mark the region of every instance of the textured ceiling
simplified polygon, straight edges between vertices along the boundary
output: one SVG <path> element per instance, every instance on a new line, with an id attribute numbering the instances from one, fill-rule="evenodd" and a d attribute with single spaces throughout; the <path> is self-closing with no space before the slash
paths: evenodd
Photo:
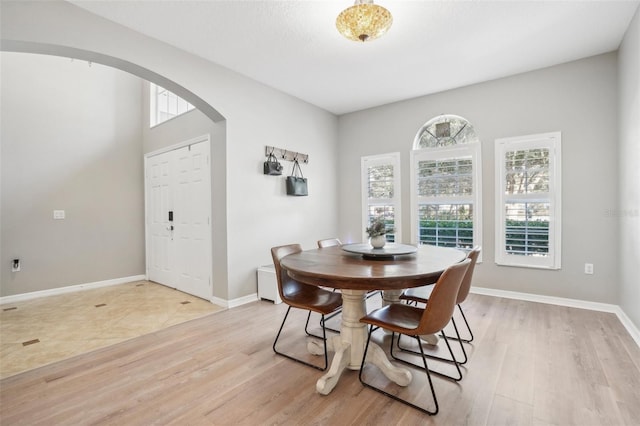
<path id="1" fill-rule="evenodd" d="M 72 0 L 73 4 L 142 33 L 207 59 L 337 114 L 345 113 L 541 68 L 615 50 L 619 45 L 640 1 L 416 1 L 382 0 L 377 2 L 392 11 L 394 22 L 388 33 L 380 39 L 364 44 L 345 39 L 335 30 L 335 19 L 341 10 L 351 5 L 352 1 L 245 1 L 189 0 L 157 1 Z"/>

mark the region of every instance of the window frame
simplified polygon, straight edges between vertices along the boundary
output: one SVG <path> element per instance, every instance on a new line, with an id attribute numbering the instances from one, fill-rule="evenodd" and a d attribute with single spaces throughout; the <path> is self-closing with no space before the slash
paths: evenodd
<path id="1" fill-rule="evenodd" d="M 561 269 L 561 234 L 562 215 L 561 190 L 562 186 L 561 177 L 561 132 L 551 132 L 546 133 L 495 139 L 495 191 L 495 218 L 496 237 L 495 244 L 495 261 L 496 265 L 530 268 L 557 270 Z M 506 253 L 506 219 L 505 204 L 517 202 L 548 202 L 549 206 L 548 256 L 531 256 Z M 549 191 L 542 193 L 506 194 L 506 174 L 505 157 L 508 152 L 529 150 L 543 148 L 549 149 Z"/>
<path id="2" fill-rule="evenodd" d="M 411 175 L 411 243 L 416 245 L 420 244 L 419 237 L 419 216 L 418 209 L 421 204 L 461 204 L 466 201 L 474 206 L 472 219 L 473 227 L 473 240 L 472 247 L 482 246 L 482 198 L 481 194 L 482 182 L 481 143 L 479 141 L 455 145 L 417 149 L 411 151 L 410 171 Z M 471 156 L 472 166 L 472 192 L 471 196 L 427 197 L 418 196 L 418 161 L 426 161 L 466 158 Z M 432 202 L 424 203 L 424 199 Z"/>
<path id="3" fill-rule="evenodd" d="M 195 109 L 195 107 L 187 101 L 174 93 L 152 82 L 149 82 L 149 108 L 150 106 L 149 115 L 149 128 L 153 128 L 161 124 L 174 119 Z M 176 114 L 171 117 L 161 119 L 160 116 L 158 97 L 161 91 L 165 91 L 171 96 L 176 98 L 175 103 Z M 186 104 L 186 109 L 183 111 L 179 111 L 179 106 L 180 102 Z"/>
<path id="4" fill-rule="evenodd" d="M 401 182 L 400 153 L 397 152 L 367 156 L 361 157 L 361 213 L 361 229 L 363 241 L 368 241 L 368 236 L 365 229 L 369 226 L 369 207 L 372 205 L 393 205 L 394 213 L 394 242 L 400 243 L 402 238 L 401 213 Z M 377 201 L 372 203 L 368 195 L 369 194 L 368 187 L 369 182 L 368 175 L 368 168 L 377 165 L 392 165 L 394 170 L 393 180 L 394 194 L 393 199 L 373 199 Z"/>

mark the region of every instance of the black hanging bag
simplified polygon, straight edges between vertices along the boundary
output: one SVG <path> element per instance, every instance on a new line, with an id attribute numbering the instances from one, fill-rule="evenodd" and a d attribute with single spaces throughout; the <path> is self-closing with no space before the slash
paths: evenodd
<path id="1" fill-rule="evenodd" d="M 297 159 L 294 159 L 293 169 L 292 170 L 291 175 L 286 177 L 286 187 L 287 195 L 296 196 L 308 196 L 308 192 L 307 179 L 303 177 L 302 171 Z"/>
<path id="2" fill-rule="evenodd" d="M 264 175 L 281 175 L 282 173 L 283 167 L 277 160 L 273 153 L 270 153 L 267 159 L 264 163 Z"/>

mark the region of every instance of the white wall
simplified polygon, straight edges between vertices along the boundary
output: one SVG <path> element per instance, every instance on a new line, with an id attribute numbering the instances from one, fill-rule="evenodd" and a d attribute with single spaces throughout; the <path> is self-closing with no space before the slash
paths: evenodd
<path id="1" fill-rule="evenodd" d="M 554 67 L 345 115 L 339 118 L 339 159 L 341 186 L 339 202 L 340 210 L 340 237 L 359 240 L 363 226 L 360 215 L 360 157 L 394 151 L 401 152 L 403 216 L 403 241 L 410 242 L 409 154 L 416 133 L 427 120 L 443 113 L 460 115 L 472 123 L 482 143 L 483 260 L 474 276 L 474 286 L 608 303 L 618 303 L 617 219 L 606 214 L 617 207 L 617 160 L 617 58 L 615 52 Z M 558 271 L 540 270 L 498 266 L 494 262 L 494 148 L 495 138 L 562 131 L 563 185 L 562 269 Z M 594 263 L 595 274 L 586 276 L 583 272 L 585 262 Z"/>
<path id="2" fill-rule="evenodd" d="M 630 319 L 640 328 L 640 275 L 637 270 L 640 259 L 640 8 L 636 13 L 619 50 L 619 121 L 620 135 L 619 158 L 619 207 L 617 211 L 620 222 L 619 240 L 620 244 L 620 304 Z"/>
<path id="3" fill-rule="evenodd" d="M 269 248 L 281 244 L 299 242 L 305 247 L 313 247 L 317 239 L 333 235 L 337 227 L 337 202 L 336 197 L 337 119 L 332 114 L 217 65 L 98 17 L 65 2 L 18 2 L 2 1 L 1 28 L 3 50 L 44 51 L 60 55 L 71 54 L 94 56 L 96 61 L 107 60 L 150 81 L 163 84 L 158 75 L 175 82 L 217 110 L 226 120 L 226 203 L 228 251 L 228 300 L 256 293 L 256 266 L 272 263 Z M 265 176 L 260 173 L 265 144 L 309 154 L 310 162 L 304 169 L 305 176 L 309 178 L 309 197 L 286 197 L 284 189 L 284 177 Z M 187 100 L 192 101 L 192 97 L 176 91 Z"/>
<path id="4" fill-rule="evenodd" d="M 5 296 L 144 274 L 143 179 L 141 116 L 142 81 L 136 77 L 102 65 L 50 56 L 1 52 L 2 82 L 1 89 L 2 111 L 1 141 L 2 159 L 1 224 L 0 295 Z M 21 258 L 23 270 L 12 274 L 9 265 L 12 258 Z M 53 209 L 66 211 L 66 220 L 52 220 Z"/>
<path id="5" fill-rule="evenodd" d="M 171 80 L 214 107 L 226 120 L 226 208 L 228 248 L 228 300 L 255 293 L 255 266 L 270 263 L 270 246 L 299 241 L 306 247 L 314 246 L 316 239 L 333 236 L 337 228 L 342 239 L 358 240 L 361 235 L 359 173 L 360 156 L 397 151 L 402 152 L 404 239 L 409 240 L 408 152 L 417 129 L 431 117 L 444 113 L 460 114 L 472 122 L 483 142 L 484 224 L 484 263 L 478 267 L 477 280 L 479 286 L 619 304 L 618 242 L 617 234 L 619 218 L 607 213 L 621 205 L 617 196 L 618 125 L 623 124 L 624 153 L 631 155 L 622 168 L 633 173 L 637 168 L 637 139 L 634 135 L 634 117 L 618 122 L 617 57 L 615 53 L 346 115 L 338 120 L 331 114 L 233 72 L 61 2 L 3 2 L 2 6 L 2 48 L 96 55 L 97 59 L 111 57 L 124 69 L 133 66 L 136 74 L 155 82 L 160 76 Z M 500 267 L 493 264 L 493 142 L 496 138 L 559 130 L 563 131 L 563 270 L 545 271 Z M 260 170 L 264 145 L 273 145 L 310 154 L 310 164 L 303 169 L 310 180 L 309 198 L 285 197 L 283 179 L 262 175 Z M 627 35 L 625 56 L 633 63 L 620 68 L 625 91 L 637 86 L 637 16 L 632 35 Z M 622 290 L 637 299 L 637 280 L 631 269 L 637 262 L 637 239 L 630 236 Z M 582 273 L 584 262 L 594 263 L 596 273 L 591 277 Z M 637 195 L 637 185 L 629 185 L 631 194 Z M 636 94 L 628 103 L 637 107 Z"/>

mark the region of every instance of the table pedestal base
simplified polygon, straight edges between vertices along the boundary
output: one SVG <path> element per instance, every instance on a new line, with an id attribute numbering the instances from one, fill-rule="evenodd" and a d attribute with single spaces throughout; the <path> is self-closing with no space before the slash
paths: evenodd
<path id="1" fill-rule="evenodd" d="M 341 334 L 327 339 L 328 350 L 334 351 L 335 355 L 327 372 L 316 382 L 316 390 L 321 394 L 326 395 L 330 393 L 337 383 L 344 369 L 356 370 L 360 369 L 368 334 L 366 325 L 358 320 L 366 315 L 366 291 L 358 290 L 342 290 L 343 304 Z M 391 364 L 383 350 L 377 344 L 370 342 L 366 362 L 376 365 L 386 377 L 401 386 L 407 386 L 412 380 L 411 372 L 407 369 L 397 367 Z M 312 354 L 323 355 L 322 344 L 311 340 L 308 345 L 308 349 Z"/>

